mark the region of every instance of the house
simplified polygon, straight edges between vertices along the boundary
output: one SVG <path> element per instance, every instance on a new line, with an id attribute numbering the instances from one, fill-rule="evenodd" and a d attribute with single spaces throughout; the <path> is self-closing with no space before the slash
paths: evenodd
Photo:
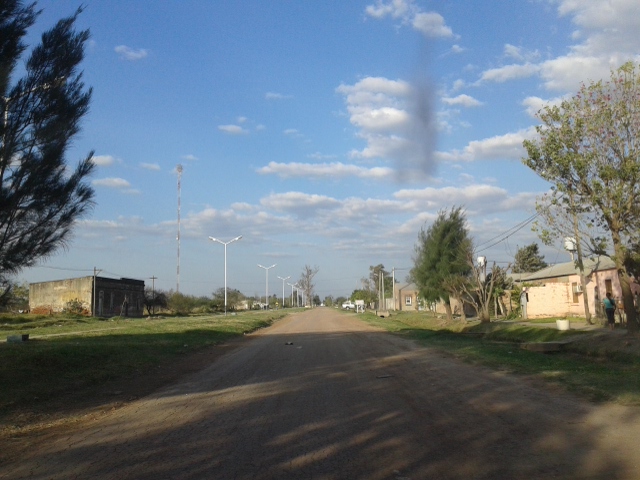
<path id="1" fill-rule="evenodd" d="M 77 278 L 45 282 L 33 283 L 29 285 L 29 304 L 31 313 L 53 313 L 62 312 L 71 301 L 80 304 L 85 314 L 105 317 L 116 316 L 124 316 L 139 317 L 143 315 L 144 301 L 144 281 L 126 278 L 114 279 L 96 276 L 89 276 Z"/>
<path id="2" fill-rule="evenodd" d="M 413 283 L 407 284 L 396 284 L 394 294 L 394 310 L 414 311 L 418 310 L 418 305 L 419 291 L 417 286 Z"/>
<path id="3" fill-rule="evenodd" d="M 520 277 L 519 282 L 523 287 L 523 295 L 521 299 L 523 318 L 532 318 L 562 316 L 584 316 L 584 295 L 581 284 L 579 271 L 572 261 L 547 267 L 539 271 Z M 602 256 L 594 259 L 585 259 L 583 263 L 589 311 L 593 315 L 601 314 L 601 302 L 607 292 L 611 292 L 616 300 L 621 301 L 622 292 L 615 264 L 609 257 Z M 640 285 L 634 282 L 631 286 L 635 295 L 640 294 Z"/>
<path id="4" fill-rule="evenodd" d="M 410 283 L 401 285 L 397 283 L 394 294 L 395 310 L 410 311 L 415 311 L 419 310 L 419 290 L 415 283 Z M 461 315 L 463 311 L 467 317 L 475 316 L 476 312 L 471 305 L 459 301 L 451 297 L 450 302 L 453 315 Z M 430 306 L 430 310 L 439 314 L 446 314 L 446 308 L 444 302 L 440 301 Z"/>

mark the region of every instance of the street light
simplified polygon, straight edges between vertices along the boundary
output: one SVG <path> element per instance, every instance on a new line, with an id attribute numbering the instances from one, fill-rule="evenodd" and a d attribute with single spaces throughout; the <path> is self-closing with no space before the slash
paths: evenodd
<path id="1" fill-rule="evenodd" d="M 282 288 L 282 307 L 283 309 L 285 304 L 284 295 L 284 285 L 286 280 L 292 277 L 288 276 L 289 277 L 282 277 L 278 276 L 277 278 L 282 280 L 283 283 Z"/>
<path id="2" fill-rule="evenodd" d="M 227 311 L 227 245 L 241 239 L 243 235 L 240 235 L 227 242 L 224 242 L 216 238 L 209 236 L 210 240 L 224 245 L 224 312 L 226 317 Z"/>
<path id="3" fill-rule="evenodd" d="M 287 285 L 291 286 L 291 305 L 292 309 L 294 305 L 293 298 L 293 293 L 295 286 L 296 285 L 287 282 Z"/>
<path id="4" fill-rule="evenodd" d="M 269 306 L 268 295 L 268 270 L 276 266 L 276 264 L 274 264 L 268 267 L 263 266 L 259 264 L 258 265 L 259 267 L 265 269 L 266 273 L 266 280 L 265 299 L 266 306 L 267 310 Z"/>

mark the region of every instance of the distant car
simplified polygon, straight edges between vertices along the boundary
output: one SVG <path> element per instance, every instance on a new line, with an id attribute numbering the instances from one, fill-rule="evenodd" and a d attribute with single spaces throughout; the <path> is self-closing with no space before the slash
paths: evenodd
<path id="1" fill-rule="evenodd" d="M 349 310 L 351 309 L 355 309 L 356 307 L 354 303 L 350 301 L 349 301 L 342 303 L 342 308 L 345 309 Z"/>

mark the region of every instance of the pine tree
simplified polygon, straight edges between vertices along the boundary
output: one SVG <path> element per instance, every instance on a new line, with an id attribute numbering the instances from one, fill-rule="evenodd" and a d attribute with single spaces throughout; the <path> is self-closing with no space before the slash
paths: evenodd
<path id="1" fill-rule="evenodd" d="M 89 38 L 89 30 L 75 32 L 74 25 L 81 9 L 71 16 L 60 20 L 55 26 L 43 34 L 40 43 L 32 48 L 26 62 L 22 78 L 14 79 L 16 67 L 27 47 L 22 40 L 40 13 L 34 3 L 26 6 L 19 0 L 3 0 L 0 4 L 0 157 L 0 279 L 4 279 L 50 255 L 67 244 L 75 221 L 87 214 L 93 206 L 94 191 L 85 181 L 94 168 L 91 151 L 73 170 L 67 167 L 67 151 L 73 138 L 79 132 L 81 120 L 89 108 L 91 89 L 85 87 L 78 67 L 84 57 L 85 44 Z"/>

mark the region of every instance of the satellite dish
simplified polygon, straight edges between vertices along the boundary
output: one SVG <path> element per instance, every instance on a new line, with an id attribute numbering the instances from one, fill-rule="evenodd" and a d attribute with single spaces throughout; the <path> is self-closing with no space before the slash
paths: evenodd
<path id="1" fill-rule="evenodd" d="M 565 237 L 564 240 L 564 249 L 570 252 L 574 252 L 577 251 L 576 241 L 575 238 L 571 237 Z"/>

